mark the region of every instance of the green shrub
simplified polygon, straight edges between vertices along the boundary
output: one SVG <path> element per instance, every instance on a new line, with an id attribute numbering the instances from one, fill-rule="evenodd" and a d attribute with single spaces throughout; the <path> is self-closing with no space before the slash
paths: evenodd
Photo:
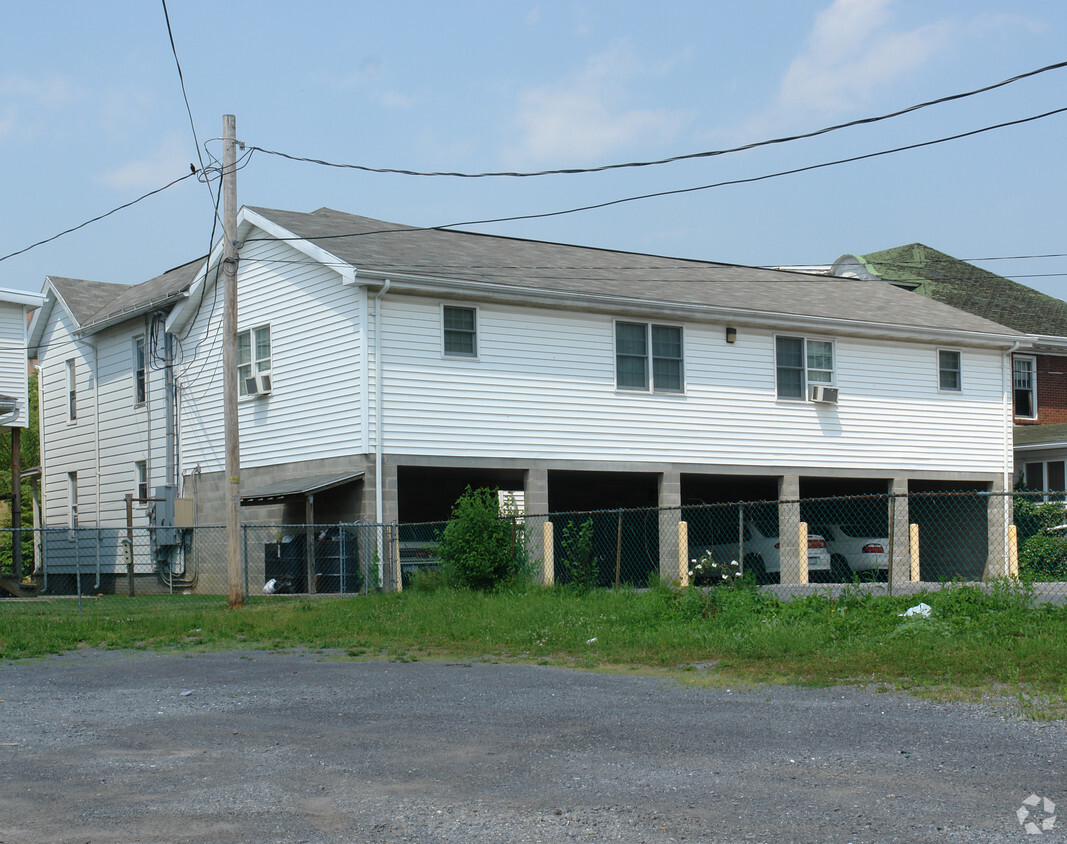
<path id="1" fill-rule="evenodd" d="M 579 526 L 574 520 L 570 521 L 564 526 L 561 537 L 561 561 L 562 567 L 569 577 L 571 585 L 581 590 L 594 589 L 599 583 L 599 562 L 593 552 L 594 526 L 592 518 L 589 518 Z"/>
<path id="2" fill-rule="evenodd" d="M 524 558 L 522 536 L 515 538 L 512 521 L 500 518 L 497 490 L 486 488 L 474 490 L 469 486 L 453 507 L 451 517 L 442 534 L 437 550 L 448 581 L 454 586 L 478 590 L 490 590 L 512 580 L 520 571 Z"/>
<path id="3" fill-rule="evenodd" d="M 1020 574 L 1024 577 L 1030 577 L 1040 580 L 1067 580 L 1067 538 L 1037 534 L 1026 539 L 1019 551 L 1019 560 Z"/>

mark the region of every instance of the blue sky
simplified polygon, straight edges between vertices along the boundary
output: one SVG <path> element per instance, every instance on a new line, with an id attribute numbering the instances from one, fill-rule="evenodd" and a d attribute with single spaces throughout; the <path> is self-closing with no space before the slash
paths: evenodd
<path id="1" fill-rule="evenodd" d="M 1067 10 L 1060 0 L 826 0 L 506 2 L 306 2 L 169 0 L 168 8 L 198 138 L 219 157 L 222 113 L 236 114 L 238 137 L 248 145 L 336 162 L 400 169 L 465 171 L 557 169 L 656 159 L 804 132 L 984 86 L 1067 58 Z M 754 265 L 829 263 L 844 252 L 870 252 L 917 240 L 966 260 L 1066 253 L 1063 154 L 1067 114 L 949 143 L 772 180 L 639 201 L 577 214 L 474 227 L 497 234 Z M 199 161 L 159 1 L 108 0 L 98 3 L 41 0 L 10 13 L 0 41 L 0 148 L 4 156 L 0 256 L 14 252 L 179 178 Z M 878 124 L 746 152 L 640 169 L 523 179 L 466 180 L 371 174 L 298 163 L 256 152 L 238 176 L 239 203 L 308 211 L 324 206 L 411 225 L 433 225 L 543 212 L 771 173 L 938 138 L 1067 106 L 1067 68 Z M 48 274 L 126 283 L 143 281 L 208 251 L 214 209 L 207 186 L 190 179 L 99 223 L 0 263 L 0 287 L 39 291 Z M 1067 257 L 989 261 L 981 265 L 1062 298 L 1067 296 Z"/>

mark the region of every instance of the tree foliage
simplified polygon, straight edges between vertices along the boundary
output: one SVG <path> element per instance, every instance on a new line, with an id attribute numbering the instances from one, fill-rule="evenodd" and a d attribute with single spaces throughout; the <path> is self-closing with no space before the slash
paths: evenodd
<path id="1" fill-rule="evenodd" d="M 484 591 L 493 589 L 514 579 L 520 570 L 523 558 L 523 542 L 515 537 L 512 522 L 500 516 L 497 490 L 486 488 L 474 490 L 469 486 L 453 507 L 452 513 L 439 542 L 437 552 L 450 582 L 456 586 Z"/>

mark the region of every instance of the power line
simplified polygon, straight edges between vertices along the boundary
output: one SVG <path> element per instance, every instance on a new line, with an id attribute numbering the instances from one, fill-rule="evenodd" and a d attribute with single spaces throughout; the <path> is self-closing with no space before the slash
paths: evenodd
<path id="1" fill-rule="evenodd" d="M 414 227 L 325 235 L 296 236 L 283 238 L 249 238 L 247 242 L 262 240 L 292 241 L 297 240 L 319 241 L 382 234 L 406 233 L 414 231 L 445 230 L 462 227 L 556 217 L 648 199 L 689 193 L 736 185 L 753 183 L 860 161 L 941 144 L 1008 127 L 1024 124 L 1067 112 L 1067 106 L 1032 116 L 989 126 L 940 138 L 812 165 L 808 165 L 763 175 L 722 181 L 710 184 L 655 192 L 622 198 L 556 211 L 465 221 L 426 227 Z M 256 147 L 249 148 L 253 151 L 260 150 Z"/>
<path id="2" fill-rule="evenodd" d="M 173 33 L 165 0 L 161 0 L 171 47 L 176 66 L 193 136 L 201 171 L 205 170 L 204 162 L 200 152 L 200 146 L 182 72 L 181 66 L 176 49 Z M 206 182 L 210 191 L 210 181 Z"/>
<path id="3" fill-rule="evenodd" d="M 346 164 L 299 156 L 255 146 L 251 149 L 290 160 L 341 169 L 349 169 L 372 173 L 430 177 L 482 178 L 499 177 L 513 177 L 522 178 L 552 175 L 571 175 L 601 172 L 619 169 L 656 166 L 682 161 L 718 156 L 815 137 L 848 128 L 876 123 L 936 105 L 963 99 L 1000 88 L 1030 77 L 1067 67 L 1067 62 L 1059 62 L 1018 75 L 994 84 L 916 104 L 887 114 L 859 119 L 826 127 L 805 133 L 759 141 L 735 147 L 680 155 L 656 160 L 611 164 L 588 168 L 570 168 L 527 172 L 511 171 L 469 173 L 452 171 L 421 171 L 392 168 L 377 168 L 364 165 Z"/>
<path id="4" fill-rule="evenodd" d="M 553 217 L 608 207 L 625 203 L 658 197 L 676 195 L 734 185 L 752 183 L 878 157 L 940 144 L 1011 126 L 1019 125 L 1067 112 L 1067 106 L 1036 115 L 945 137 L 875 152 L 758 176 L 724 181 L 710 184 L 650 193 L 592 204 L 559 211 L 459 222 L 432 227 L 436 229 L 447 229 L 459 227 Z"/>
<path id="5" fill-rule="evenodd" d="M 0 257 L 0 262 L 19 255 L 90 225 L 138 203 L 150 197 L 162 192 L 187 179 L 197 176 L 197 173 L 191 172 L 172 181 L 137 198 L 106 212 L 65 230 L 55 235 L 32 244 L 24 248 Z"/>

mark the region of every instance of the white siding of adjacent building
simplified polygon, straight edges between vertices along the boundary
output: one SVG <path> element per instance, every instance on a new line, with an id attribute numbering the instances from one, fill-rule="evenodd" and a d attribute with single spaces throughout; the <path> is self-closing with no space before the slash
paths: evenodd
<path id="1" fill-rule="evenodd" d="M 364 365 L 361 308 L 365 295 L 359 287 L 342 285 L 339 272 L 312 261 L 286 243 L 249 243 L 242 249 L 239 281 L 238 330 L 270 325 L 272 395 L 239 401 L 241 465 L 246 468 L 303 460 L 342 456 L 362 452 L 365 433 L 360 389 Z M 224 462 L 221 347 L 222 292 L 209 292 L 181 345 L 188 355 L 181 371 L 183 472 L 222 470 Z"/>
<path id="2" fill-rule="evenodd" d="M 614 322 L 611 316 L 483 305 L 478 308 L 478 359 L 448 358 L 442 354 L 440 302 L 389 295 L 384 313 L 384 449 L 388 454 L 467 457 L 704 463 L 725 465 L 904 471 L 1003 472 L 1004 402 L 1000 353 L 962 349 L 963 389 L 959 394 L 939 393 L 936 346 L 836 338 L 836 382 L 841 392 L 838 406 L 776 400 L 775 392 L 774 334 L 768 331 L 741 331 L 735 344 L 726 344 L 724 325 L 684 324 L 685 394 L 637 393 L 615 389 Z"/>
<path id="3" fill-rule="evenodd" d="M 101 535 L 81 533 L 77 536 L 51 532 L 45 537 L 50 572 L 73 571 L 76 556 L 83 573 L 126 571 L 119 542 L 126 524 L 125 494 L 137 495 L 136 462 L 147 463 L 149 494 L 165 482 L 164 446 L 165 438 L 164 371 L 146 368 L 146 402 L 136 403 L 133 337 L 145 334 L 143 321 L 137 319 L 88 338 L 93 344 L 74 338 L 68 316 L 57 305 L 45 329 L 41 344 L 39 384 L 42 422 L 41 453 L 43 472 L 43 516 L 45 528 L 69 527 L 71 500 L 69 474 L 76 473 L 79 528 L 103 528 Z M 67 363 L 75 361 L 77 419 L 68 421 Z M 143 504 L 134 509 L 134 527 L 141 528 L 148 524 Z M 152 570 L 141 549 L 137 571 Z"/>
<path id="4" fill-rule="evenodd" d="M 9 427 L 27 427 L 29 423 L 28 418 L 28 382 L 26 348 L 26 318 L 27 310 L 24 305 L 0 300 L 0 394 L 16 398 L 18 403 L 18 415 L 4 423 Z"/>

